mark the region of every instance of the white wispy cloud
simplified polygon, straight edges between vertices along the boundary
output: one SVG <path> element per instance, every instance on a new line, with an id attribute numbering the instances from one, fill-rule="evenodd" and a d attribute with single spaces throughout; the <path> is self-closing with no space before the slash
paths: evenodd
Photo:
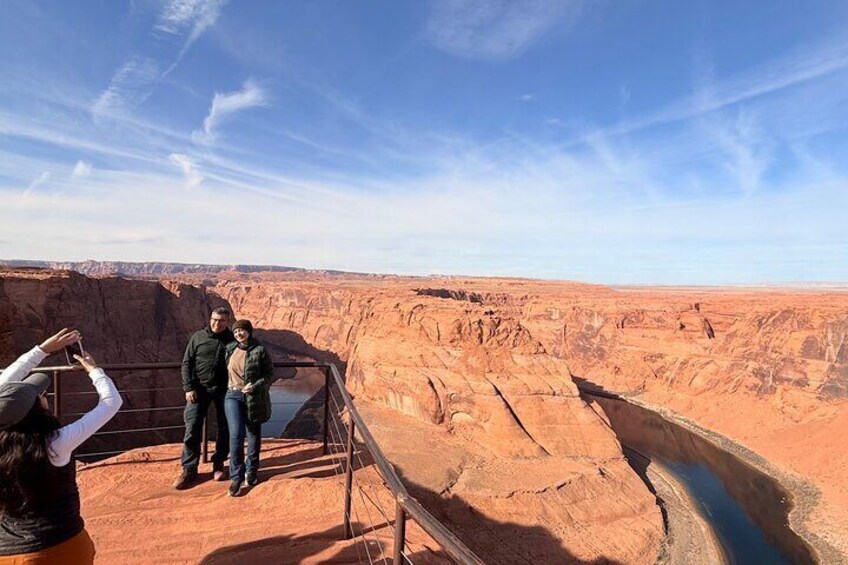
<path id="1" fill-rule="evenodd" d="M 97 96 L 91 108 L 92 115 L 95 120 L 122 114 L 140 105 L 152 94 L 159 82 L 175 68 L 191 45 L 198 39 L 203 32 L 215 24 L 227 0 L 169 0 L 164 4 L 148 37 L 140 46 L 137 53 L 133 55 L 115 71 L 108 86 Z M 184 38 L 179 46 L 161 37 L 163 35 Z"/>
<path id="2" fill-rule="evenodd" d="M 714 77 L 712 67 L 695 64 L 701 68 L 694 78 L 695 90 L 691 96 L 679 99 L 653 113 L 649 113 L 624 121 L 606 129 L 605 133 L 612 135 L 630 134 L 641 130 L 674 122 L 684 121 L 737 104 L 776 94 L 784 90 L 817 80 L 837 72 L 843 72 L 848 66 L 848 40 L 842 37 L 824 39 L 819 45 L 805 46 L 795 51 L 775 58 L 758 67 L 719 80 Z"/>
<path id="3" fill-rule="evenodd" d="M 155 27 L 156 30 L 177 35 L 187 34 L 189 43 L 194 40 L 217 21 L 221 11 L 227 0 L 172 0 L 164 4 Z"/>
<path id="4" fill-rule="evenodd" d="M 210 143 L 216 139 L 216 130 L 222 121 L 233 114 L 252 107 L 266 105 L 267 97 L 265 91 L 252 81 L 246 81 L 240 91 L 228 93 L 215 93 L 208 114 L 204 120 L 202 128 L 193 132 L 192 138 L 195 142 L 205 144 Z"/>
<path id="5" fill-rule="evenodd" d="M 45 171 L 37 178 L 30 183 L 25 192 L 31 192 L 42 185 L 46 183 L 51 177 L 51 172 Z"/>
<path id="6" fill-rule="evenodd" d="M 118 135 L 68 122 L 55 123 L 38 113 L 28 116 L 0 110 L 0 135 L 71 149 L 72 158 L 94 156 L 99 169 L 83 183 L 47 171 L 67 171 L 69 160 L 44 153 L 26 163 L 7 146 L 0 153 L 0 223 L 10 235 L 0 242 L 0 255 L 69 257 L 85 244 L 86 256 L 185 261 L 294 264 L 314 267 L 422 274 L 428 272 L 591 277 L 602 282 L 733 282 L 762 279 L 778 265 L 791 265 L 795 272 L 848 277 L 843 259 L 848 244 L 841 216 L 848 203 L 844 165 L 816 139 L 778 138 L 776 129 L 790 130 L 787 124 L 844 124 L 845 93 L 820 79 L 831 72 L 848 79 L 832 51 L 780 59 L 735 77 L 710 78 L 696 85 L 696 94 L 674 102 L 656 114 L 643 115 L 603 131 L 583 126 L 566 115 L 549 118 L 550 132 L 581 131 L 577 143 L 556 143 L 549 137 L 492 136 L 484 143 L 448 129 L 410 129 L 327 89 L 316 100 L 354 131 L 367 133 L 354 149 L 318 128 L 278 133 L 311 149 L 299 152 L 314 168 L 291 170 L 279 164 L 298 162 L 292 154 L 255 146 L 236 151 L 217 142 L 213 150 L 191 146 L 192 136 L 122 118 Z M 205 120 L 192 137 L 204 143 L 221 136 L 222 124 L 232 113 L 266 102 L 266 93 L 247 82 L 240 91 L 215 94 Z M 255 218 L 244 231 L 268 244 L 248 249 L 208 226 L 225 224 L 235 216 Z M 778 161 L 791 161 L 793 153 L 803 166 L 790 165 L 791 179 L 769 176 Z M 26 215 L 14 210 L 15 197 L 29 184 Z M 156 30 L 157 34 L 190 33 L 188 25 Z M 60 210 L 62 222 L 46 221 L 44 210 Z M 794 83 L 770 70 L 796 69 Z M 202 203 L 188 189 L 202 184 L 206 189 Z M 359 159 L 353 168 L 341 164 L 350 152 Z M 670 122 L 669 127 L 643 132 L 647 125 Z M 791 150 L 777 153 L 775 143 L 792 144 Z M 377 174 L 364 174 L 365 165 L 377 163 Z M 788 86 L 809 85 L 804 97 Z M 27 235 L 33 229 L 44 236 L 36 240 Z M 404 161 L 400 172 L 387 165 Z M 73 198 L 64 198 L 61 190 L 73 190 Z M 49 190 L 36 190 L 49 181 Z"/>
<path id="7" fill-rule="evenodd" d="M 204 176 L 194 160 L 190 157 L 184 154 L 172 153 L 169 157 L 170 162 L 178 166 L 184 174 L 187 187 L 192 188 L 197 186 L 203 182 Z"/>
<path id="8" fill-rule="evenodd" d="M 137 56 L 132 58 L 116 70 L 108 86 L 95 100 L 92 107 L 92 114 L 96 121 L 103 117 L 122 113 L 127 110 L 132 110 L 146 100 L 152 92 L 160 76 L 160 66 L 156 61 L 150 58 Z"/>
<path id="9" fill-rule="evenodd" d="M 34 179 L 20 195 L 13 204 L 13 208 L 17 209 L 23 206 L 28 206 L 32 196 L 38 188 L 48 182 L 51 177 L 51 173 L 48 171 L 44 171 L 35 179 Z"/>
<path id="10" fill-rule="evenodd" d="M 228 0 L 170 0 L 163 7 L 154 30 L 174 35 L 181 35 L 187 37 L 177 58 L 167 70 L 166 74 L 173 69 L 188 49 L 200 36 L 204 31 L 214 25 L 218 19 L 221 11 Z"/>
<path id="11" fill-rule="evenodd" d="M 86 177 L 91 174 L 92 168 L 92 164 L 79 159 L 74 167 L 72 174 L 72 178 L 82 178 Z"/>
<path id="12" fill-rule="evenodd" d="M 713 140 L 726 155 L 723 165 L 735 181 L 739 189 L 746 194 L 754 193 L 761 185 L 761 178 L 767 170 L 771 160 L 771 147 L 773 143 L 762 133 L 752 113 L 740 111 L 733 120 L 721 115 L 711 115 L 699 121 L 708 138 Z"/>
<path id="13" fill-rule="evenodd" d="M 582 7 L 582 0 L 568 0 L 551 2 L 546 0 L 437 0 L 432 3 L 432 10 L 424 29 L 424 36 L 436 48 L 457 56 L 473 59 L 508 59 L 518 55 L 544 35 L 555 28 L 562 29 L 575 21 Z"/>

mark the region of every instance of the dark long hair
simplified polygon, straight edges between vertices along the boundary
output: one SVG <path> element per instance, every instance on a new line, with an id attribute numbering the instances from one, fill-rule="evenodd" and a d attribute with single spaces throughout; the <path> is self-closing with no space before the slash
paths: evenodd
<path id="1" fill-rule="evenodd" d="M 7 513 L 19 513 L 39 506 L 52 487 L 48 476 L 53 469 L 49 459 L 49 444 L 61 426 L 60 422 L 42 406 L 40 401 L 36 401 L 33 407 L 21 421 L 10 427 L 0 430 L 0 515 Z"/>

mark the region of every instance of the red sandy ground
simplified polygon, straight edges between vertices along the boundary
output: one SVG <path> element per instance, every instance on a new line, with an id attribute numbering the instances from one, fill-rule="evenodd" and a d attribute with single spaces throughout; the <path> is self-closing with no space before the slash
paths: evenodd
<path id="1" fill-rule="evenodd" d="M 136 450 L 101 462 L 80 466 L 78 474 L 84 519 L 96 546 L 98 565 L 117 564 L 225 564 L 233 563 L 276 564 L 359 563 L 367 560 L 362 538 L 343 540 L 343 475 L 339 476 L 340 466 L 332 456 L 321 456 L 321 443 L 290 440 L 265 440 L 262 453 L 261 482 L 243 497 L 233 498 L 227 495 L 228 482 L 211 482 L 208 466 L 201 467 L 202 482 L 187 491 L 174 491 L 170 485 L 179 468 L 180 445 L 166 445 Z M 373 505 L 366 506 L 354 493 L 354 528 L 358 533 L 364 526 L 371 554 L 375 560 L 385 555 L 391 560 L 392 530 Z M 409 549 L 415 563 L 447 563 L 438 556 L 439 547 L 413 524 L 408 522 Z M 372 468 L 355 471 L 355 485 L 360 486 L 394 517 L 389 492 L 380 482 Z M 372 522 L 377 530 L 369 531 Z"/>

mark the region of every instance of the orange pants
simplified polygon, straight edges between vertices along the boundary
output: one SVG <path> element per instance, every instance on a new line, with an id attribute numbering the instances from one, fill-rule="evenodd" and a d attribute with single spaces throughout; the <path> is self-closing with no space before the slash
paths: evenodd
<path id="1" fill-rule="evenodd" d="M 95 550 L 94 545 L 87 532 L 84 530 L 72 538 L 62 543 L 37 552 L 10 556 L 0 556 L 0 565 L 90 565 L 94 563 Z"/>

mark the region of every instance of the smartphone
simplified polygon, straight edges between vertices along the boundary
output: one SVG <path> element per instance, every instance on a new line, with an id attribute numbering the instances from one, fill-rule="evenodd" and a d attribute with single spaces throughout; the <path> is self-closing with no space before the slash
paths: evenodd
<path id="1" fill-rule="evenodd" d="M 64 348 L 64 350 L 68 364 L 71 365 L 75 365 L 79 363 L 74 357 L 75 354 L 80 356 L 84 355 L 84 351 L 81 340 L 76 343 L 68 346 Z"/>

